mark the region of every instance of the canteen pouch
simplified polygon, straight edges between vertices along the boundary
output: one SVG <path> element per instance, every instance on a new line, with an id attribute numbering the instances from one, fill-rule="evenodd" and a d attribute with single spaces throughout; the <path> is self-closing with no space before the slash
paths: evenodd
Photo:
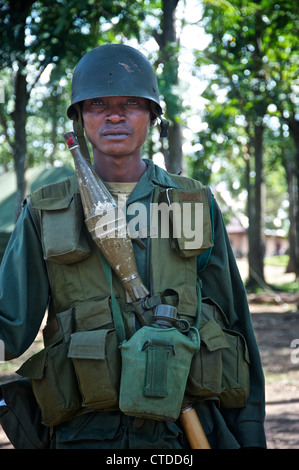
<path id="1" fill-rule="evenodd" d="M 191 400 L 191 401 L 211 398 L 218 399 L 222 408 L 235 408 L 244 407 L 248 398 L 250 386 L 249 369 L 249 355 L 245 339 L 239 332 L 232 330 L 226 328 L 224 315 L 220 309 L 216 304 L 210 304 L 202 302 L 202 315 L 199 330 L 201 341 L 201 345 L 200 349 L 194 356 L 192 361 L 186 389 L 186 394 L 185 401 Z"/>
<path id="2" fill-rule="evenodd" d="M 196 328 L 190 327 L 188 335 L 183 334 L 176 328 L 160 328 L 156 326 L 145 326 L 138 330 L 128 341 L 124 341 L 121 345 L 122 366 L 119 405 L 122 412 L 133 416 L 158 420 L 173 421 L 177 419 L 180 413 L 192 357 L 199 347 L 199 336 Z"/>
<path id="3" fill-rule="evenodd" d="M 200 255 L 213 246 L 212 235 L 212 228 L 209 203 L 208 198 L 208 188 L 194 189 L 184 189 L 168 188 L 160 192 L 159 199 L 159 210 L 161 210 L 161 236 L 166 238 L 166 234 L 162 232 L 169 227 L 164 227 L 169 213 L 170 231 L 169 235 L 170 245 L 177 253 L 180 257 L 191 257 Z"/>
<path id="4" fill-rule="evenodd" d="M 90 407 L 94 409 L 112 409 L 118 406 L 118 402 L 120 367 L 120 355 L 116 335 L 114 329 L 99 329 L 99 330 L 74 333 L 71 338 L 68 356 L 73 361 L 78 381 L 81 394 L 83 398 L 82 407 Z"/>

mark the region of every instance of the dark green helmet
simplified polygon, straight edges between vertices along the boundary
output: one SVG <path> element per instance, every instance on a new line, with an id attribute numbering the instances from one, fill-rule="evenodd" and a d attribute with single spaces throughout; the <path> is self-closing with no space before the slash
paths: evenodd
<path id="1" fill-rule="evenodd" d="M 162 112 L 159 100 L 159 94 L 157 80 L 155 72 L 151 64 L 145 56 L 137 50 L 129 46 L 118 44 L 108 44 L 94 48 L 81 58 L 75 69 L 72 82 L 72 95 L 71 104 L 67 111 L 68 117 L 73 120 L 77 120 L 76 104 L 84 100 L 98 97 L 113 96 L 134 96 L 149 99 L 151 104 L 151 110 L 156 117 L 160 116 Z"/>

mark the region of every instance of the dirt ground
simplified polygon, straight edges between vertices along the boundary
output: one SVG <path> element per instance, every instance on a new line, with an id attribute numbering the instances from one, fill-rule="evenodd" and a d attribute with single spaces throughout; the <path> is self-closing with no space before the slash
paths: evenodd
<path id="1" fill-rule="evenodd" d="M 252 314 L 253 323 L 259 347 L 265 375 L 266 397 L 266 417 L 265 426 L 268 449 L 299 449 L 299 341 L 299 311 L 281 311 L 275 304 L 272 308 L 267 307 L 267 312 L 263 311 L 265 306 L 257 303 L 252 309 L 257 311 Z M 293 340 L 297 347 L 291 347 Z"/>
<path id="2" fill-rule="evenodd" d="M 265 376 L 266 408 L 266 414 L 265 427 L 268 449 L 299 449 L 299 292 L 292 294 L 285 294 L 267 289 L 264 293 L 259 295 L 249 295 L 248 297 L 253 324 L 259 348 Z M 265 278 L 268 283 L 277 285 L 294 281 L 294 274 L 285 274 L 284 268 L 279 267 L 265 266 Z M 247 263 L 242 259 L 238 264 L 242 277 L 247 278 Z"/>
<path id="3" fill-rule="evenodd" d="M 263 294 L 248 296 L 254 329 L 259 347 L 265 375 L 266 391 L 266 415 L 265 426 L 268 449 L 299 449 L 299 293 L 289 295 L 267 291 Z M 267 267 L 265 273 L 266 281 L 271 282 L 291 282 L 295 276 L 291 274 L 285 274 L 282 268 Z M 9 380 L 14 377 L 12 373 L 14 364 L 11 364 L 8 370 L 0 364 L 0 383 Z M 12 448 L 0 425 L 0 449 L 8 449 Z M 242 260 L 238 262 L 240 270 L 242 276 L 246 277 L 246 266 Z M 37 348 L 41 339 L 37 337 Z M 15 368 L 19 367 L 19 362 Z"/>

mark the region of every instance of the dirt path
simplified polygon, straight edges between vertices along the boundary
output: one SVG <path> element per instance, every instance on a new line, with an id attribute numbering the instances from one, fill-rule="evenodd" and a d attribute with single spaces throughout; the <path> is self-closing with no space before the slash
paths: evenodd
<path id="1" fill-rule="evenodd" d="M 263 365 L 266 382 L 266 420 L 265 425 L 268 449 L 299 449 L 299 312 L 283 312 L 281 307 L 272 305 L 271 311 L 257 313 L 253 313 L 252 317 Z M 254 305 L 251 310 L 265 310 L 265 305 Z M 293 340 L 297 347 L 291 347 Z"/>

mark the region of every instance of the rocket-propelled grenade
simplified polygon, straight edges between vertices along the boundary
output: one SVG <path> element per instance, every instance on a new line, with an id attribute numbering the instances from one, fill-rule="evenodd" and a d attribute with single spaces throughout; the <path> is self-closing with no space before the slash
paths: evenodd
<path id="1" fill-rule="evenodd" d="M 142 282 L 138 273 L 132 243 L 127 231 L 126 219 L 125 212 L 119 207 L 111 194 L 105 185 L 81 153 L 80 147 L 74 132 L 68 132 L 64 136 L 69 149 L 71 152 L 74 160 L 82 202 L 85 218 L 85 223 L 92 238 L 101 251 L 112 268 L 119 278 L 126 292 L 128 302 L 133 302 L 146 297 L 150 294 Z"/>

